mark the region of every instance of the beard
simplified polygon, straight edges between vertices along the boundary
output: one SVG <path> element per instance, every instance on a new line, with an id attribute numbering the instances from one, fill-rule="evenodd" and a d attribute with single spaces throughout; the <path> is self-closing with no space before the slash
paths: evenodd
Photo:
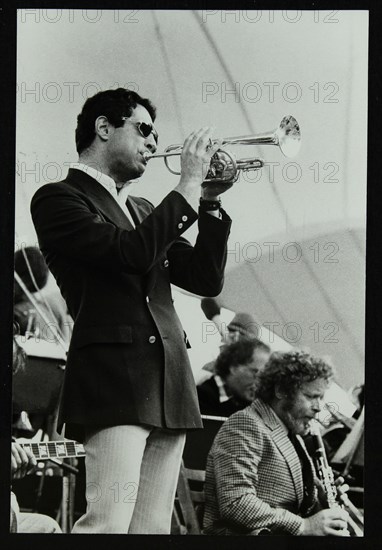
<path id="1" fill-rule="evenodd" d="M 310 420 L 305 416 L 297 416 L 294 407 L 294 398 L 289 399 L 283 404 L 282 409 L 283 416 L 282 419 L 287 428 L 294 434 L 303 436 L 307 434 L 310 430 Z"/>

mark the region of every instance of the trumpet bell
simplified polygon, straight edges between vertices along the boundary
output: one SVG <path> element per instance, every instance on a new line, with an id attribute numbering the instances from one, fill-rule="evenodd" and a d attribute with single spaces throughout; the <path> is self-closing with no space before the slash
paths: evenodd
<path id="1" fill-rule="evenodd" d="M 301 145 L 301 133 L 299 125 L 296 119 L 293 116 L 289 115 L 283 118 L 278 128 L 275 133 L 277 137 L 279 147 L 281 151 L 285 156 L 290 158 L 295 156 L 299 152 Z"/>

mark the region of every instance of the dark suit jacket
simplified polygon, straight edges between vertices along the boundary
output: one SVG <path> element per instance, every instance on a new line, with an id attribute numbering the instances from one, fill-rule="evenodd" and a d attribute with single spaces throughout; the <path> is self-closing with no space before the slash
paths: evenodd
<path id="1" fill-rule="evenodd" d="M 199 403 L 199 407 L 202 414 L 225 417 L 229 417 L 234 413 L 246 407 L 248 405 L 237 403 L 231 398 L 226 401 L 220 402 L 220 398 L 219 389 L 213 376 L 209 379 L 197 386 L 197 391 Z"/>
<path id="2" fill-rule="evenodd" d="M 201 427 L 195 387 L 187 353 L 184 332 L 173 305 L 170 282 L 191 292 L 204 296 L 215 296 L 221 291 L 226 257 L 226 245 L 231 221 L 224 212 L 222 221 L 204 212 L 199 216 L 199 235 L 194 247 L 180 236 L 197 218 L 197 214 L 177 191 L 170 192 L 156 209 L 146 199 L 129 197 L 127 205 L 137 225 L 135 230 L 109 192 L 84 172 L 71 169 L 65 181 L 42 186 L 32 198 L 31 210 L 41 250 L 66 302 L 74 323 L 61 402 L 58 430 L 66 422 L 66 436 L 82 440 L 84 425 L 108 426 L 133 423 L 180 429 Z"/>
<path id="3" fill-rule="evenodd" d="M 224 423 L 217 435 L 207 460 L 205 495 L 206 501 L 204 524 L 206 534 L 256 534 L 258 530 L 268 529 L 275 534 L 297 534 L 302 522 L 299 512 L 303 497 L 303 482 L 301 464 L 295 449 L 279 419 L 272 408 L 257 398 L 252 404 L 245 409 L 234 414 Z M 313 465 L 309 459 L 315 482 L 318 484 Z M 314 506 L 318 506 L 316 487 Z M 311 509 L 308 515 L 317 510 Z"/>

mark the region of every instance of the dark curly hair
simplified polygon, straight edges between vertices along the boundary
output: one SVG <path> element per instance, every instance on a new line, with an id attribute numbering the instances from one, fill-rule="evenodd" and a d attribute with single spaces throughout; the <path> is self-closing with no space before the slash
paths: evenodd
<path id="1" fill-rule="evenodd" d="M 256 349 L 260 349 L 265 351 L 270 352 L 269 346 L 257 339 L 254 338 L 250 340 L 240 340 L 224 347 L 217 359 L 215 365 L 215 373 L 225 379 L 229 373 L 230 366 L 246 365 L 251 363 L 253 359 L 253 354 Z"/>
<path id="2" fill-rule="evenodd" d="M 96 119 L 101 115 L 105 116 L 114 127 L 121 127 L 124 123 L 121 117 L 131 117 L 134 108 L 139 104 L 146 108 L 154 122 L 156 115 L 156 108 L 148 99 L 142 98 L 137 92 L 123 88 L 112 90 L 102 91 L 87 99 L 83 106 L 82 111 L 77 118 L 77 127 L 75 132 L 76 148 L 79 155 L 84 150 L 91 145 L 95 137 L 95 131 L 94 124 Z"/>
<path id="3" fill-rule="evenodd" d="M 271 402 L 275 396 L 275 388 L 278 387 L 289 399 L 293 398 L 297 391 L 303 383 L 310 382 L 319 378 L 330 380 L 334 375 L 333 367 L 321 359 L 300 351 L 294 351 L 292 352 L 282 353 L 274 352 L 264 368 L 259 374 L 256 390 L 256 397 L 260 398 L 267 403 Z"/>

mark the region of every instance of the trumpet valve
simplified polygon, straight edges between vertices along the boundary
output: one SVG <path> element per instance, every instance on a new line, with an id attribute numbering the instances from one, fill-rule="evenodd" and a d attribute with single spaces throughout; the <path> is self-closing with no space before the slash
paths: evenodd
<path id="1" fill-rule="evenodd" d="M 223 149 L 219 150 L 212 156 L 208 173 L 208 178 L 217 178 L 225 180 L 231 178 L 232 174 L 236 172 L 236 165 L 232 153 L 229 153 Z"/>

